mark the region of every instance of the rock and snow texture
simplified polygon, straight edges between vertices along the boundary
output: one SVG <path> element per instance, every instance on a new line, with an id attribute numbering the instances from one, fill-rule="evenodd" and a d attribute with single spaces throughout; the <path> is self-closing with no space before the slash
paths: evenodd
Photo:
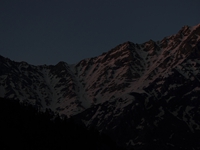
<path id="1" fill-rule="evenodd" d="M 49 66 L 45 65 L 37 66 L 30 65 L 25 62 L 15 62 L 0 56 L 0 97 L 9 98 L 15 98 L 21 101 L 36 105 L 42 109 L 50 108 L 61 115 L 67 115 L 68 117 L 76 115 L 88 126 L 95 126 L 101 131 L 107 131 L 123 145 L 138 147 L 145 144 L 144 136 L 146 132 L 151 133 L 158 127 L 163 129 L 165 123 L 174 129 L 168 131 L 168 145 L 172 147 L 177 145 L 172 144 L 173 138 L 177 136 L 173 131 L 178 129 L 176 128 L 177 124 L 185 123 L 181 127 L 188 132 L 193 133 L 200 130 L 199 112 L 200 106 L 199 98 L 200 86 L 200 24 L 193 27 L 185 26 L 176 34 L 165 38 L 156 42 L 151 40 L 142 44 L 135 44 L 131 42 L 127 42 L 119 45 L 108 52 L 104 53 L 100 56 L 83 60 L 76 64 L 70 65 L 64 62 L 60 62 L 54 66 Z M 166 118 L 171 119 L 175 125 L 166 123 Z M 152 139 L 155 143 L 159 141 L 156 134 Z M 119 139 L 127 134 L 126 138 Z M 133 132 L 129 131 L 134 128 Z"/>

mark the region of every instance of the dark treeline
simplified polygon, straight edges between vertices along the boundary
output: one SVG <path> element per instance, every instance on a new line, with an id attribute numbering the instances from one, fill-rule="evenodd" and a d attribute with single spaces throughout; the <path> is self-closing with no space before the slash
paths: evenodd
<path id="1" fill-rule="evenodd" d="M 48 110 L 45 112 L 41 112 L 32 106 L 28 105 L 22 104 L 15 100 L 11 100 L 0 98 L 0 117 L 1 131 L 0 129 L 1 142 L 0 149 L 5 150 L 16 149 L 23 150 L 21 149 L 32 150 L 68 150 L 72 149 L 103 150 L 115 150 L 119 149 L 116 144 L 106 135 L 99 134 L 98 130 L 92 129 L 87 129 L 83 124 L 77 123 L 72 118 L 68 119 L 61 119 L 58 115 L 55 117 L 52 111 Z"/>

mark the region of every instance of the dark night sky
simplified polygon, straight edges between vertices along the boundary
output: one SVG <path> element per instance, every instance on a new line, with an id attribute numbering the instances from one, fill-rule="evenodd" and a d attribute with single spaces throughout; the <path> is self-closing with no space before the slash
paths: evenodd
<path id="1" fill-rule="evenodd" d="M 200 0 L 0 0 L 0 55 L 4 56 L 16 61 L 27 61 L 27 62 L 35 65 L 42 64 L 55 64 L 60 61 L 64 61 L 68 63 L 76 63 L 85 58 L 97 56 L 124 42 L 129 41 L 140 44 L 149 40 L 161 40 L 166 36 L 177 33 L 180 28 L 185 25 L 193 26 L 200 23 L 200 8 L 199 10 Z"/>

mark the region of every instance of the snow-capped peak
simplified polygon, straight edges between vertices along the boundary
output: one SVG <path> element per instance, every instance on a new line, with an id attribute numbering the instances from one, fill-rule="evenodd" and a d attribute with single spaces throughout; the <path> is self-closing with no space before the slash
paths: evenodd
<path id="1" fill-rule="evenodd" d="M 119 140 L 120 143 L 131 146 L 138 145 L 138 143 L 144 143 L 144 141 L 140 141 L 141 135 L 135 136 L 143 129 L 153 129 L 161 125 L 166 118 L 173 118 L 177 125 L 181 120 L 187 128 L 187 132 L 193 132 L 200 129 L 200 122 L 194 118 L 198 115 L 193 113 L 200 107 L 199 99 L 200 83 L 200 24 L 193 27 L 185 26 L 176 34 L 165 38 L 160 41 L 156 41 L 150 40 L 142 44 L 136 44 L 129 41 L 119 45 L 107 52 L 97 57 L 85 59 L 76 64 L 70 65 L 64 62 L 60 62 L 55 65 L 45 65 L 37 66 L 31 65 L 25 62 L 15 62 L 0 56 L 0 97 L 18 99 L 22 102 L 26 102 L 36 106 L 42 110 L 49 108 L 61 115 L 72 116 L 80 116 L 81 120 L 88 126 L 95 126 L 101 131 L 109 130 L 120 135 L 128 134 L 126 140 Z M 134 129 L 138 132 L 130 133 L 121 130 L 120 126 L 125 126 L 129 129 Z M 173 138 L 173 134 L 169 134 L 169 139 Z M 139 114 L 140 118 L 136 118 Z"/>

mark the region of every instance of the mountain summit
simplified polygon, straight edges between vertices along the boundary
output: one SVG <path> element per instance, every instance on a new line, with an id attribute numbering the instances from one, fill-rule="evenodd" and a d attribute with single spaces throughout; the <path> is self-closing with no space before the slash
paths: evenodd
<path id="1" fill-rule="evenodd" d="M 14 62 L 7 58 L 0 56 L 0 97 L 18 99 L 22 102 L 29 103 L 38 107 L 42 110 L 49 108 L 55 112 L 68 117 L 74 116 L 85 123 L 87 127 L 96 127 L 99 131 L 108 133 L 115 141 L 126 148 L 143 149 L 150 147 L 160 149 L 181 149 L 185 148 L 192 149 L 200 148 L 200 139 L 197 133 L 200 133 L 200 123 L 199 119 L 200 115 L 199 111 L 200 107 L 199 95 L 200 89 L 200 24 L 193 27 L 185 26 L 176 34 L 165 38 L 160 41 L 156 41 L 151 40 L 142 44 L 137 44 L 130 42 L 126 42 L 97 57 L 85 59 L 76 64 L 70 65 L 64 62 L 60 62 L 55 65 L 43 65 L 37 66 L 31 65 L 25 62 Z M 197 138 L 197 142 L 191 140 Z"/>

